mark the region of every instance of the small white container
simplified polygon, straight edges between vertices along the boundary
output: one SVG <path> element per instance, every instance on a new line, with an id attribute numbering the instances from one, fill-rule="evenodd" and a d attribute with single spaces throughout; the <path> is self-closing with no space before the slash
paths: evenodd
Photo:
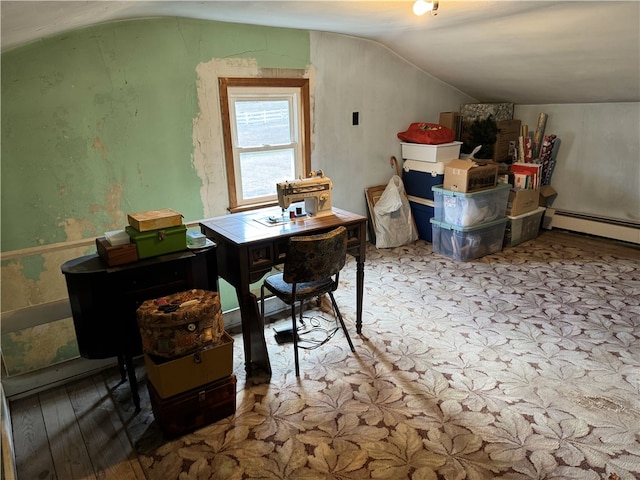
<path id="1" fill-rule="evenodd" d="M 112 231 L 105 232 L 104 236 L 111 246 L 117 246 L 124 245 L 130 243 L 130 238 L 128 234 L 127 234 L 125 230 L 118 230 Z"/>
<path id="2" fill-rule="evenodd" d="M 402 158 L 406 160 L 415 160 L 429 162 L 446 162 L 450 160 L 459 158 L 462 142 L 454 141 L 455 142 L 436 145 L 401 142 Z"/>
<path id="3" fill-rule="evenodd" d="M 187 246 L 194 248 L 201 248 L 206 246 L 206 236 L 200 232 L 194 231 L 188 231 L 186 235 L 187 241 Z"/>

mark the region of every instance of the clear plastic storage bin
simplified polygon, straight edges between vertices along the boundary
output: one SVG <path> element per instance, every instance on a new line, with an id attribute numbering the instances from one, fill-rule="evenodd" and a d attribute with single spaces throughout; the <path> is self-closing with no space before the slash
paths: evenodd
<path id="1" fill-rule="evenodd" d="M 508 246 L 512 247 L 529 240 L 536 238 L 539 233 L 542 217 L 546 209 L 543 207 L 538 207 L 536 210 L 516 216 L 508 216 L 508 222 L 506 226 L 504 240 L 504 246 Z"/>
<path id="2" fill-rule="evenodd" d="M 434 217 L 437 221 L 460 227 L 470 227 L 505 217 L 510 188 L 509 184 L 499 184 L 492 189 L 469 193 L 464 193 L 446 190 L 441 186 L 433 186 L 435 210 Z"/>
<path id="3" fill-rule="evenodd" d="M 431 219 L 433 252 L 439 254 L 447 256 L 459 261 L 467 261 L 502 251 L 505 228 L 508 218 L 503 218 L 472 227 L 460 227 L 438 221 L 434 218 Z"/>

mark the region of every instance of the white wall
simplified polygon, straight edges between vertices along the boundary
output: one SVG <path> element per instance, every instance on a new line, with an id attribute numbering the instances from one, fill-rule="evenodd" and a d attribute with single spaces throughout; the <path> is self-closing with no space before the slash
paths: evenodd
<path id="1" fill-rule="evenodd" d="M 458 111 L 460 104 L 476 102 L 473 98 L 463 94 L 407 62 L 378 43 L 353 37 L 311 31 L 311 61 L 317 73 L 314 111 L 312 168 L 322 168 L 333 183 L 333 206 L 366 215 L 364 188 L 386 184 L 395 172 L 390 163 L 390 157 L 395 155 L 401 167 L 400 143 L 396 135 L 413 122 L 437 122 L 441 111 Z M 358 126 L 352 126 L 352 112 L 359 112 L 360 122 Z"/>
<path id="2" fill-rule="evenodd" d="M 540 112 L 549 114 L 545 134 L 556 134 L 562 140 L 551 182 L 558 195 L 552 207 L 571 212 L 632 222 L 640 223 L 640 103 L 614 103 L 606 104 L 520 105 L 515 107 L 515 117 L 534 131 Z"/>

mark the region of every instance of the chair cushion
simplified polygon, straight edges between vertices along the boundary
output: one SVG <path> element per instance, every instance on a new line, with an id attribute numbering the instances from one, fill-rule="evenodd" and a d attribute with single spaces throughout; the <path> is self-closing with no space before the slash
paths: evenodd
<path id="1" fill-rule="evenodd" d="M 300 300 L 321 295 L 330 291 L 333 289 L 333 281 L 330 277 L 321 281 L 297 283 L 296 288 L 296 299 Z M 282 273 L 269 276 L 264 282 L 265 287 L 269 290 L 284 302 L 288 304 L 292 303 L 292 284 L 285 282 Z"/>

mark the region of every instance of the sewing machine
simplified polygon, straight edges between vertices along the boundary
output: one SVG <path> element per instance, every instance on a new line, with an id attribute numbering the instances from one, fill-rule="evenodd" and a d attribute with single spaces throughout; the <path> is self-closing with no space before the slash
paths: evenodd
<path id="1" fill-rule="evenodd" d="M 332 183 L 328 177 L 325 177 L 323 172 L 321 170 L 312 172 L 310 177 L 307 178 L 283 182 L 276 185 L 277 190 L 278 202 L 283 211 L 287 209 L 293 203 L 304 200 L 306 213 L 310 216 L 320 216 L 332 213 L 331 195 Z"/>

